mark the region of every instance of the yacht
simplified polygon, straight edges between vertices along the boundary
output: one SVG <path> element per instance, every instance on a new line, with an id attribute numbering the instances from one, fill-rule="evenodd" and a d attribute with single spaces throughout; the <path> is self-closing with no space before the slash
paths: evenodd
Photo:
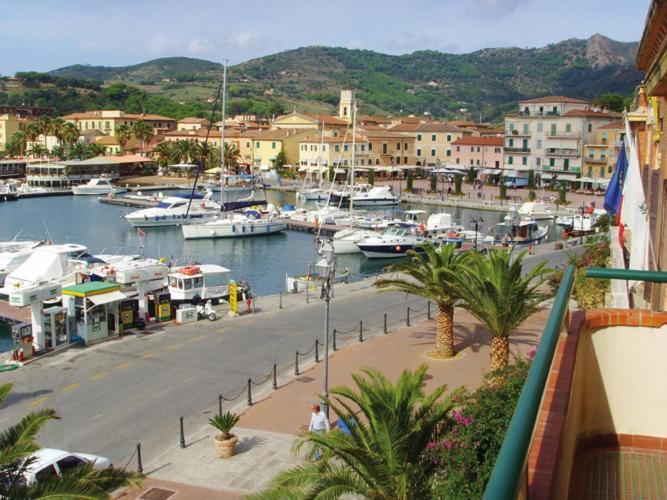
<path id="1" fill-rule="evenodd" d="M 503 222 L 497 224 L 490 235 L 486 236 L 483 241 L 490 244 L 497 245 L 531 245 L 539 243 L 546 239 L 548 230 L 547 226 L 539 226 L 534 219 L 525 218 L 521 218 L 515 208 L 511 210 L 505 217 Z"/>
<path id="2" fill-rule="evenodd" d="M 363 184 L 359 184 L 350 189 L 344 190 L 332 193 L 330 199 L 332 204 L 339 204 L 342 206 L 349 206 L 351 200 L 355 207 L 391 206 L 399 204 L 399 199 L 392 192 L 390 186 L 372 186 Z"/>
<path id="3" fill-rule="evenodd" d="M 444 212 L 440 213 L 434 213 L 429 216 L 426 223 L 426 231 L 428 235 L 438 235 L 452 233 L 462 233 L 466 228 L 455 222 L 451 214 Z"/>
<path id="4" fill-rule="evenodd" d="M 301 188 L 297 193 L 298 197 L 305 201 L 325 201 L 329 198 L 329 193 L 319 188 Z"/>
<path id="5" fill-rule="evenodd" d="M 395 224 L 390 226 L 380 235 L 375 235 L 361 241 L 357 244 L 359 248 L 366 257 L 370 259 L 383 258 L 391 258 L 404 257 L 408 250 L 414 249 L 417 245 L 425 242 L 425 239 L 417 236 L 413 234 L 413 229 L 409 227 L 405 227 L 400 224 Z"/>
<path id="6" fill-rule="evenodd" d="M 341 230 L 335 233 L 332 239 L 332 244 L 335 254 L 344 254 L 361 253 L 358 243 L 364 240 L 378 236 L 377 232 L 367 229 L 353 227 L 349 227 Z"/>
<path id="7" fill-rule="evenodd" d="M 255 185 L 258 181 L 257 177 L 252 175 L 225 173 L 219 182 L 208 182 L 204 184 L 204 187 L 212 192 L 220 193 L 220 197 L 221 203 L 225 210 L 233 210 L 249 206 L 247 202 L 253 202 Z"/>
<path id="8" fill-rule="evenodd" d="M 18 200 L 18 192 L 16 184 L 13 182 L 0 182 L 0 202 L 5 201 L 14 201 Z"/>
<path id="9" fill-rule="evenodd" d="M 191 199 L 186 195 L 165 197 L 154 207 L 138 210 L 125 215 L 124 217 L 133 227 L 157 227 L 179 225 L 189 221 L 200 221 L 212 219 L 219 215 L 221 211 L 221 206 L 210 199 L 211 194 L 210 192 L 203 198 L 195 198 Z"/>
<path id="10" fill-rule="evenodd" d="M 553 219 L 556 215 L 545 203 L 537 201 L 530 201 L 528 202 L 524 202 L 521 206 L 517 211 L 520 216 L 525 217 L 531 218 L 537 220 L 546 220 Z"/>
<path id="11" fill-rule="evenodd" d="M 232 238 L 255 236 L 262 236 L 279 233 L 287 229 L 287 223 L 282 220 L 276 219 L 272 214 L 267 217 L 262 217 L 258 211 L 254 210 L 248 210 L 243 213 L 232 213 L 209 220 L 192 224 L 183 224 L 182 228 L 184 239 L 191 239 Z"/>
<path id="12" fill-rule="evenodd" d="M 43 242 L 37 241 L 11 241 L 0 243 L 0 286 L 3 285 L 5 277 L 20 266 L 32 255 L 36 248 L 43 244 Z"/>
<path id="13" fill-rule="evenodd" d="M 142 293 L 164 289 L 167 284 L 168 267 L 166 263 L 157 259 L 149 258 L 139 255 L 95 255 L 101 261 L 88 265 L 84 263 L 76 270 L 85 275 L 90 276 L 92 280 L 99 280 L 117 283 L 121 286 L 121 292 L 132 292 L 141 288 Z"/>
<path id="14" fill-rule="evenodd" d="M 111 193 L 118 194 L 126 191 L 126 189 L 117 187 L 113 185 L 110 178 L 106 177 L 92 178 L 85 184 L 72 187 L 72 193 L 75 195 L 106 195 Z"/>

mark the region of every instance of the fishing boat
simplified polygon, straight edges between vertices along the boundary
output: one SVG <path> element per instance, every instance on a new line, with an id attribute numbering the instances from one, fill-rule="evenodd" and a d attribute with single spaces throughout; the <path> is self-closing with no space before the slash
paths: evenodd
<path id="1" fill-rule="evenodd" d="M 520 217 L 517 211 L 513 208 L 505 217 L 503 222 L 497 224 L 489 235 L 484 238 L 483 242 L 494 245 L 531 245 L 541 243 L 547 236 L 548 230 L 548 226 L 539 226 L 537 222 L 533 219 Z"/>
<path id="2" fill-rule="evenodd" d="M 221 206 L 210 199 L 212 193 L 209 192 L 204 198 L 197 196 L 184 195 L 165 197 L 154 207 L 142 209 L 127 214 L 123 217 L 134 227 L 156 227 L 180 225 L 190 221 L 199 221 L 212 219 L 218 216 L 221 210 Z"/>
<path id="3" fill-rule="evenodd" d="M 202 265 L 190 265 L 174 268 L 168 275 L 168 289 L 172 303 L 197 303 L 210 300 L 214 305 L 229 299 L 229 285 L 232 271 L 222 266 L 209 264 Z M 237 300 L 246 300 L 250 293 L 250 285 L 240 280 L 237 284 Z"/>
<path id="4" fill-rule="evenodd" d="M 258 210 L 247 210 L 243 213 L 231 213 L 219 216 L 214 219 L 205 222 L 193 224 L 186 224 L 182 225 L 183 236 L 186 240 L 191 239 L 232 238 L 255 236 L 264 236 L 279 233 L 287 229 L 287 223 L 282 220 L 275 218 L 273 214 L 263 217 Z"/>
<path id="5" fill-rule="evenodd" d="M 75 195 L 99 195 L 118 194 L 127 191 L 126 189 L 114 186 L 109 177 L 102 176 L 97 178 L 90 179 L 87 183 L 72 187 L 72 193 Z"/>
<path id="6" fill-rule="evenodd" d="M 305 275 L 291 277 L 287 275 L 285 284 L 287 293 L 294 293 L 305 292 L 307 289 L 311 292 L 317 292 L 321 285 L 321 281 L 318 276 L 309 273 Z M 351 274 L 347 268 L 342 273 L 336 274 L 333 279 L 333 283 L 349 283 Z"/>
<path id="7" fill-rule="evenodd" d="M 425 238 L 415 235 L 414 228 L 406 227 L 400 224 L 392 224 L 380 235 L 376 235 L 363 240 L 357 243 L 358 247 L 367 258 L 371 259 L 404 257 L 408 251 L 413 249 L 418 245 L 425 242 Z"/>

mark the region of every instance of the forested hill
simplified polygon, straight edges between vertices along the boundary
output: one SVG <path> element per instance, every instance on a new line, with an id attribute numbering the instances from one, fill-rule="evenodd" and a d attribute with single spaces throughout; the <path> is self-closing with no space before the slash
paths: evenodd
<path id="1" fill-rule="evenodd" d="M 572 39 L 540 48 L 506 48 L 486 49 L 466 54 L 450 54 L 434 51 L 421 51 L 399 56 L 382 54 L 372 51 L 314 46 L 287 51 L 259 58 L 229 68 L 230 113 L 251 112 L 271 115 L 296 108 L 308 111 L 332 111 L 336 105 L 341 88 L 357 89 L 361 111 L 387 114 L 430 113 L 435 116 L 449 118 L 467 113 L 471 116 L 492 119 L 515 107 L 517 100 L 547 94 L 556 94 L 588 99 L 612 92 L 628 97 L 642 78 L 642 73 L 634 69 L 634 58 L 638 43 L 622 43 L 597 34 L 586 40 Z M 196 59 L 176 57 L 159 59 L 131 66 L 113 67 L 75 65 L 55 70 L 25 89 L 0 88 L 0 103 L 21 100 L 27 104 L 55 105 L 58 111 L 116 106 L 132 111 L 141 106 L 146 112 L 163 113 L 180 118 L 183 114 L 205 114 L 221 73 L 220 63 Z"/>

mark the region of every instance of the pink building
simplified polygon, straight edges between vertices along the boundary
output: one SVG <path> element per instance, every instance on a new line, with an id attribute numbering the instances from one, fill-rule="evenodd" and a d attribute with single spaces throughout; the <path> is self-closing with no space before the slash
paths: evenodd
<path id="1" fill-rule="evenodd" d="M 503 150 L 504 138 L 501 136 L 467 136 L 452 142 L 452 160 L 457 164 L 477 167 L 482 168 L 499 169 L 503 169 Z"/>

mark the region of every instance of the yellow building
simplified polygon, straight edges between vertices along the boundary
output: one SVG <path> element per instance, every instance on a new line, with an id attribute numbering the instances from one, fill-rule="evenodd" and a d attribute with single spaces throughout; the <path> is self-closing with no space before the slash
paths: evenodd
<path id="1" fill-rule="evenodd" d="M 241 149 L 242 155 L 247 155 L 247 143 L 252 142 L 252 151 L 250 163 L 255 167 L 264 168 L 268 168 L 272 167 L 272 162 L 281 151 L 285 153 L 287 164 L 296 164 L 299 160 L 299 142 L 306 136 L 312 135 L 313 131 L 309 129 L 280 129 L 276 130 L 253 132 L 242 132 L 242 138 L 246 141 Z"/>
<path id="2" fill-rule="evenodd" d="M 210 120 L 203 118 L 189 117 L 178 121 L 177 124 L 176 130 L 193 130 L 206 129 Z M 214 128 L 217 129 L 217 127 Z"/>
<path id="3" fill-rule="evenodd" d="M 271 122 L 271 130 L 288 129 L 321 129 L 323 124 L 325 131 L 331 131 L 332 135 L 336 136 L 344 132 L 351 125 L 345 120 L 329 115 L 321 114 L 323 115 L 304 113 L 295 112 L 278 117 Z"/>
<path id="4" fill-rule="evenodd" d="M 10 142 L 14 134 L 24 128 L 27 120 L 11 114 L 0 115 L 0 151 L 4 151 L 8 142 Z"/>
<path id="5" fill-rule="evenodd" d="M 82 132 L 88 130 L 99 130 L 108 135 L 114 135 L 116 128 L 121 124 L 131 126 L 138 121 L 144 121 L 150 124 L 153 128 L 156 134 L 172 131 L 176 129 L 176 120 L 161 115 L 145 114 L 129 114 L 119 110 L 103 110 L 101 111 L 93 111 L 78 113 L 74 113 L 61 117 L 67 122 L 75 123 Z"/>
<path id="6" fill-rule="evenodd" d="M 612 175 L 625 133 L 623 122 L 619 120 L 599 127 L 596 131 L 596 138 L 595 143 L 585 144 L 583 150 L 583 167 L 581 181 L 587 183 L 606 184 Z"/>
<path id="7" fill-rule="evenodd" d="M 398 124 L 390 128 L 391 131 L 407 134 L 414 138 L 415 142 L 414 148 L 415 164 L 419 166 L 433 166 L 442 164 L 453 163 L 452 154 L 452 143 L 464 137 L 473 135 L 473 131 L 469 129 L 454 126 L 447 123 L 437 122 L 417 123 L 413 120 L 409 120 Z"/>

